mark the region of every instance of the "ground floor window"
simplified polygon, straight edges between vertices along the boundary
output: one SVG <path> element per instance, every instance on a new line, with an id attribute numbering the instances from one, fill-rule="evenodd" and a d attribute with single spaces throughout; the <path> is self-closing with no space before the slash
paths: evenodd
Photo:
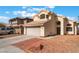
<path id="1" fill-rule="evenodd" d="M 72 27 L 66 27 L 66 31 L 72 31 Z"/>

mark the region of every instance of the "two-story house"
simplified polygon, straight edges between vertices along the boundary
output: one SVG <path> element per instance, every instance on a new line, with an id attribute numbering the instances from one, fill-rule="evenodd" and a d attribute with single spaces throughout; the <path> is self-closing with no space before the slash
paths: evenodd
<path id="1" fill-rule="evenodd" d="M 26 34 L 28 36 L 44 36 L 55 35 L 59 35 L 57 34 L 61 35 L 72 34 L 76 35 L 77 33 L 77 25 L 76 21 L 69 20 L 67 17 L 63 16 L 56 15 L 55 13 L 47 11 L 48 10 L 43 10 L 41 11 L 37 14 L 34 16 L 33 17 L 33 21 L 26 24 L 25 26 L 25 30 L 24 34 Z"/>
<path id="2" fill-rule="evenodd" d="M 16 33 L 20 34 L 24 34 L 24 26 L 22 26 L 29 22 L 34 21 L 32 19 L 27 17 L 25 18 L 15 17 L 17 18 L 13 18 L 9 20 L 10 26 L 14 28 L 15 28 L 16 32 Z"/>
<path id="3" fill-rule="evenodd" d="M 77 35 L 77 22 L 75 21 L 73 21 L 64 16 L 61 16 L 54 13 L 46 10 L 43 10 L 41 11 L 37 14 L 32 17 L 34 19 L 26 18 L 14 18 L 9 20 L 11 21 L 9 21 L 12 27 L 14 27 L 16 29 L 16 33 L 28 35 L 26 36 L 42 36 L 57 35 L 66 35 L 70 34 Z"/>

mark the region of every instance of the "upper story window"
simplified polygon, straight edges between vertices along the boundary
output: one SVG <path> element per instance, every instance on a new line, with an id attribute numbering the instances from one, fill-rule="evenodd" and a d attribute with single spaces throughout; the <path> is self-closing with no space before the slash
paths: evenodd
<path id="1" fill-rule="evenodd" d="M 41 14 L 40 17 L 40 19 L 44 19 L 45 18 L 45 14 Z"/>
<path id="2" fill-rule="evenodd" d="M 67 26 L 71 26 L 71 24 L 67 24 Z"/>
<path id="3" fill-rule="evenodd" d="M 60 25 L 60 21 L 56 22 L 58 24 L 56 25 Z"/>
<path id="4" fill-rule="evenodd" d="M 51 19 L 51 17 L 47 14 L 48 15 L 44 14 L 41 14 L 40 17 L 40 19 L 45 19 L 46 18 L 47 19 Z"/>

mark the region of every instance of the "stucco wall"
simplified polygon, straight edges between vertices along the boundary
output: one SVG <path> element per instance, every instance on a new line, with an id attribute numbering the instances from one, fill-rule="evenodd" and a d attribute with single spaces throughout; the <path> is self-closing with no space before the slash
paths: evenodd
<path id="1" fill-rule="evenodd" d="M 72 31 L 66 31 L 66 34 L 75 34 L 75 26 L 74 22 L 70 21 L 67 21 L 65 24 L 66 27 L 72 27 Z M 67 26 L 67 24 L 71 24 L 71 26 Z"/>
<path id="2" fill-rule="evenodd" d="M 45 36 L 52 35 L 56 35 L 57 33 L 57 24 L 56 26 L 57 17 L 54 15 L 52 15 L 52 19 L 46 23 L 45 22 L 44 28 L 45 26 Z"/>
<path id="3" fill-rule="evenodd" d="M 33 21 L 39 21 L 40 20 L 37 16 L 35 17 L 34 17 Z"/>
<path id="4" fill-rule="evenodd" d="M 50 21 L 50 23 L 49 21 L 46 25 L 45 23 L 45 36 L 51 35 L 55 35 L 56 33 L 56 27 L 55 23 Z"/>
<path id="5" fill-rule="evenodd" d="M 42 26 L 40 28 L 40 36 L 45 36 L 45 28 L 46 27 Z"/>

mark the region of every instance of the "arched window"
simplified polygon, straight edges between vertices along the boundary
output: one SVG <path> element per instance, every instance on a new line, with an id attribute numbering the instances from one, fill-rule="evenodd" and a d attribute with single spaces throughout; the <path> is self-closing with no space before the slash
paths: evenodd
<path id="1" fill-rule="evenodd" d="M 44 19 L 45 18 L 45 14 L 41 14 L 40 17 L 40 19 Z"/>

